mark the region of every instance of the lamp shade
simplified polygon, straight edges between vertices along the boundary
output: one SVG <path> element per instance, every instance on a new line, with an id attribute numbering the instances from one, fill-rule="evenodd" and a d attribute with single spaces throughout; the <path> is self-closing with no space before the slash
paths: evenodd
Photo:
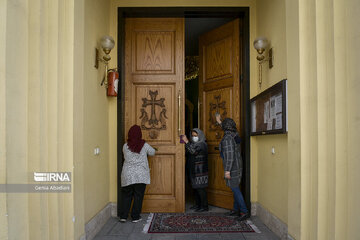
<path id="1" fill-rule="evenodd" d="M 100 42 L 103 49 L 106 50 L 112 50 L 115 44 L 115 43 L 114 39 L 110 36 L 105 35 L 107 36 L 102 37 Z"/>
<path id="2" fill-rule="evenodd" d="M 258 50 L 262 49 L 266 49 L 266 48 L 268 45 L 268 40 L 264 37 L 259 37 L 255 39 L 253 43 L 255 49 Z"/>

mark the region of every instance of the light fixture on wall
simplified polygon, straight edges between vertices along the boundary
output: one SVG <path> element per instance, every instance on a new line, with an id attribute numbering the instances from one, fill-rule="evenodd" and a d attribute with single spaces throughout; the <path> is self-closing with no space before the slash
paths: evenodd
<path id="1" fill-rule="evenodd" d="M 115 42 L 113 38 L 110 36 L 106 36 L 108 35 L 101 37 L 100 44 L 102 49 L 105 54 L 104 55 L 101 59 L 99 55 L 99 51 L 96 47 L 95 62 L 95 68 L 99 69 L 98 68 L 99 66 L 99 62 L 103 62 L 105 65 L 105 74 L 104 78 L 101 83 L 102 86 L 104 83 L 104 81 L 107 81 L 108 65 L 108 64 L 111 59 L 110 55 L 109 55 L 111 51 L 114 47 L 115 46 Z M 107 82 L 105 82 L 106 87 L 107 86 Z"/>
<path id="2" fill-rule="evenodd" d="M 268 53 L 268 57 L 266 58 L 264 54 L 269 44 L 267 39 L 264 37 L 259 37 L 254 40 L 253 44 L 258 53 L 257 59 L 259 62 L 259 86 L 261 89 L 262 79 L 262 64 L 267 61 L 269 61 L 269 68 L 272 68 L 273 66 L 273 57 L 272 48 L 269 49 Z"/>

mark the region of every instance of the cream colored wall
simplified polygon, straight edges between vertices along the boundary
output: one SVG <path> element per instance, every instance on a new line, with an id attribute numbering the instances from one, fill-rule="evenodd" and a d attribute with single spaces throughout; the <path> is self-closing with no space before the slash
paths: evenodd
<path id="1" fill-rule="evenodd" d="M 109 118 L 108 99 L 104 86 L 99 86 L 104 75 L 104 69 L 101 63 L 99 69 L 94 68 L 95 50 L 101 37 L 109 34 L 109 14 L 110 1 L 93 0 L 85 1 L 84 52 L 84 140 L 84 186 L 85 222 L 87 222 L 106 206 L 109 201 L 109 126 L 108 116 Z M 99 156 L 95 156 L 93 151 L 95 147 L 99 147 L 101 152 Z"/>
<path id="2" fill-rule="evenodd" d="M 109 1 L 64 0 L 60 1 L 28 0 L 13 0 L 0 2 L 0 56 L 0 109 L 1 113 L 0 118 L 0 183 L 32 183 L 33 171 L 60 171 L 72 172 L 72 193 L 62 194 L 0 194 L 0 239 L 77 239 L 84 234 L 84 224 L 109 203 L 108 116 L 108 102 L 104 87 L 100 87 L 101 76 L 104 68 L 97 70 L 93 67 L 94 61 L 94 49 L 100 36 L 108 33 L 109 19 Z M 101 147 L 100 157 L 94 157 L 92 153 L 95 146 Z"/>
<path id="3" fill-rule="evenodd" d="M 296 239 L 357 239 L 360 220 L 360 194 L 358 190 L 360 163 L 359 133 L 360 123 L 359 93 L 360 89 L 360 69 L 357 65 L 360 53 L 353 48 L 353 43 L 360 41 L 360 30 L 357 25 L 360 8 L 357 0 L 320 0 L 315 5 L 312 1 L 276 1 L 269 9 L 279 14 L 270 15 L 265 11 L 266 1 L 259 0 L 264 6 L 255 10 L 256 1 L 209 1 L 205 4 L 200 1 L 112 1 L 108 10 L 108 2 L 77 0 L 50 1 L 34 0 L 0 1 L 0 113 L 0 164 L 0 183 L 29 183 L 34 171 L 69 171 L 73 173 L 73 192 L 68 194 L 0 194 L 0 239 L 78 239 L 84 232 L 84 224 L 110 201 L 116 202 L 116 100 L 105 98 L 104 89 L 98 86 L 102 71 L 92 69 L 93 49 L 101 35 L 109 31 L 113 37 L 117 37 L 117 6 L 250 6 L 250 43 L 258 35 L 266 35 L 274 45 L 275 67 L 269 71 L 264 68 L 264 85 L 271 85 L 287 74 L 289 99 L 289 112 L 287 197 L 288 201 L 287 220 L 289 234 Z M 283 203 L 283 199 L 277 199 L 267 181 L 277 184 L 284 176 L 281 171 L 284 165 L 286 140 L 282 135 L 251 138 L 252 202 L 258 201 L 284 221 L 285 210 L 278 209 L 277 203 Z M 255 53 L 251 47 L 251 97 L 259 92 L 256 82 L 257 76 Z M 266 27 L 282 17 L 285 2 L 286 50 L 281 45 L 283 41 L 282 24 Z M 95 145 L 102 149 L 101 157 L 93 157 L 92 152 Z M 269 147 L 276 143 L 277 154 L 271 156 Z M 106 15 L 110 11 L 110 29 L 106 29 Z M 116 48 L 112 53 L 112 66 L 116 66 Z M 286 190 L 277 192 L 283 195 Z M 269 173 L 268 168 L 276 173 Z"/>
<path id="4" fill-rule="evenodd" d="M 74 93 L 74 116 L 74 129 L 76 129 L 76 133 L 74 135 L 74 147 L 73 151 L 74 159 L 74 174 L 73 178 L 74 184 L 74 214 L 75 218 L 74 229 L 74 239 L 78 239 L 84 235 L 85 229 L 84 227 L 85 223 L 85 216 L 84 179 L 84 151 L 85 153 L 84 144 L 84 123 L 85 119 L 84 114 L 84 110 L 85 74 L 84 68 L 85 50 L 84 46 L 85 38 L 85 0 L 76 0 L 74 3 L 74 25 L 74 80 L 74 89 L 77 89 Z"/>
<path id="5" fill-rule="evenodd" d="M 6 79 L 5 81 L 6 73 L 6 36 L 7 14 L 7 1 L 1 1 L 0 4 L 0 113 L 6 113 Z M 6 184 L 6 114 L 0 114 L 0 184 Z M 6 216 L 6 211 L 7 199 L 5 194 L 0 193 L 0 239 L 8 239 L 8 220 Z"/>
<path id="6" fill-rule="evenodd" d="M 1 167 L 0 174 L 0 183 L 33 183 L 33 171 L 50 171 L 73 172 L 73 74 L 73 24 L 74 7 L 71 0 L 55 1 L 41 1 L 13 0 L 11 1 L 1 1 L 0 8 L 1 14 L 0 47 L 1 51 L 0 64 L 0 97 L 1 101 L 0 108 L 1 113 L 0 122 L 1 126 L 0 137 L 1 151 L 0 163 Z M 72 221 L 73 213 L 73 193 L 60 194 L 36 193 L 1 193 L 0 197 L 1 209 L 1 239 L 72 239 L 74 230 Z"/>
<path id="7" fill-rule="evenodd" d="M 287 134 L 273 135 L 252 137 L 251 147 L 252 151 L 256 152 L 256 164 L 251 164 L 253 183 L 256 183 L 257 197 L 256 201 L 269 211 L 286 223 L 288 212 L 287 208 L 288 184 L 288 151 Z M 256 28 L 257 36 L 264 36 L 269 39 L 269 47 L 273 48 L 274 60 L 274 66 L 270 70 L 267 62 L 263 64 L 262 82 L 261 89 L 257 83 L 258 74 L 252 83 L 252 93 L 251 97 L 263 91 L 283 79 L 287 78 L 286 43 L 285 0 L 276 0 L 272 1 L 262 0 L 258 0 L 256 10 L 257 25 Z M 273 146 L 275 149 L 275 154 L 270 153 Z M 251 46 L 250 51 L 255 52 L 255 49 Z"/>
<path id="8" fill-rule="evenodd" d="M 109 1 L 97 0 L 75 0 L 75 47 L 74 51 L 75 83 L 74 108 L 76 113 L 74 116 L 74 124 L 76 129 L 74 154 L 75 159 L 74 166 L 75 175 L 74 179 L 76 186 L 74 201 L 76 222 L 75 220 L 75 240 L 84 234 L 84 226 L 89 221 L 109 203 L 109 144 L 108 105 L 111 99 L 106 96 L 105 87 L 99 85 L 104 75 L 104 66 L 100 63 L 99 69 L 94 68 L 95 51 L 95 47 L 99 47 L 99 41 L 102 36 L 109 34 Z M 99 147 L 101 152 L 99 156 L 95 156 L 93 153 L 95 147 Z"/>
<path id="9" fill-rule="evenodd" d="M 360 85 L 360 70 L 357 63 L 360 52 L 353 49 L 353 43 L 360 41 L 360 30 L 357 25 L 360 12 L 360 2 L 355 0 L 342 1 L 338 0 L 323 0 L 315 2 L 309 1 L 287 1 L 286 5 L 287 13 L 287 28 L 288 68 L 289 78 L 294 78 L 288 92 L 293 93 L 289 100 L 289 120 L 293 120 L 289 129 L 289 234 L 297 239 L 357 239 L 360 226 L 360 211 L 357 205 L 360 201 L 360 195 L 358 190 L 360 163 L 359 135 L 360 121 L 359 95 Z"/>
<path id="10" fill-rule="evenodd" d="M 250 43 L 254 40 L 256 33 L 256 13 L 255 9 L 256 5 L 256 1 L 248 0 L 222 0 L 224 1 L 212 0 L 205 1 L 199 0 L 175 0 L 171 1 L 165 0 L 155 0 L 151 1 L 143 0 L 111 0 L 110 15 L 110 32 L 113 37 L 117 37 L 117 7 L 167 7 L 165 6 L 173 7 L 197 6 L 204 7 L 215 6 L 232 7 L 230 6 L 239 7 L 250 7 Z M 116 130 L 117 112 L 115 100 L 109 104 L 109 122 L 110 132 L 109 136 L 110 152 L 110 202 L 117 202 L 117 151 Z M 250 69 L 251 81 L 256 80 L 252 78 L 256 75 L 256 59 L 255 61 L 256 55 L 254 51 L 251 51 L 251 67 Z M 110 65 L 116 66 L 117 53 L 116 46 L 111 55 L 114 61 Z M 252 159 L 254 159 L 254 155 L 252 151 Z"/>
<path id="11" fill-rule="evenodd" d="M 300 239 L 301 215 L 301 167 L 301 154 L 300 129 L 301 125 L 300 120 L 300 80 L 299 57 L 300 52 L 299 43 L 299 13 L 298 1 L 286 1 L 286 45 L 287 51 L 286 55 L 287 63 L 288 87 L 288 166 L 288 233 L 295 239 Z"/>

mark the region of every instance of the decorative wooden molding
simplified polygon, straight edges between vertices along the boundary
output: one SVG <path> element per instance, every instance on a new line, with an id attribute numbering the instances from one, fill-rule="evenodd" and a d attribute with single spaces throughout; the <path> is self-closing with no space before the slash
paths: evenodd
<path id="1" fill-rule="evenodd" d="M 197 78 L 199 73 L 199 56 L 187 56 L 185 59 L 185 81 L 191 80 Z"/>
<path id="2" fill-rule="evenodd" d="M 221 128 L 217 123 L 215 118 L 215 114 L 216 112 L 220 113 L 222 119 L 223 119 L 227 116 L 226 105 L 226 101 L 220 101 L 221 99 L 221 95 L 216 95 L 215 97 L 214 95 L 215 102 L 210 102 L 209 105 L 209 117 L 208 122 L 210 123 L 209 128 L 210 131 L 215 131 L 216 133 L 215 135 L 216 139 L 220 139 L 222 136 L 221 131 L 220 133 Z"/>
<path id="3" fill-rule="evenodd" d="M 150 130 L 149 133 L 149 137 L 152 139 L 157 139 L 159 135 L 159 130 Z"/>

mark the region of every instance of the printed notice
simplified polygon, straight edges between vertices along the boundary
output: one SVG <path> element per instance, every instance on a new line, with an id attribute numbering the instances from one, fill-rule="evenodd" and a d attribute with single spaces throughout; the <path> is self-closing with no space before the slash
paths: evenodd
<path id="1" fill-rule="evenodd" d="M 268 101 L 264 103 L 264 123 L 268 123 L 269 121 L 269 109 L 270 111 L 269 106 L 269 101 Z"/>
<path id="2" fill-rule="evenodd" d="M 275 109 L 276 111 L 275 102 L 275 97 L 271 97 L 270 100 L 270 120 L 272 123 L 272 120 L 276 118 L 276 113 Z"/>
<path id="3" fill-rule="evenodd" d="M 272 126 L 273 124 L 271 120 L 269 118 L 269 121 L 267 123 L 267 130 L 272 130 Z"/>
<path id="4" fill-rule="evenodd" d="M 275 129 L 281 129 L 282 127 L 282 113 L 278 113 L 276 116 Z"/>
<path id="5" fill-rule="evenodd" d="M 275 98 L 275 110 L 276 114 L 281 113 L 282 113 L 282 95 L 280 94 L 278 95 L 276 95 Z"/>
<path id="6" fill-rule="evenodd" d="M 256 101 L 254 101 L 251 106 L 251 110 L 252 122 L 252 132 L 256 132 Z"/>

